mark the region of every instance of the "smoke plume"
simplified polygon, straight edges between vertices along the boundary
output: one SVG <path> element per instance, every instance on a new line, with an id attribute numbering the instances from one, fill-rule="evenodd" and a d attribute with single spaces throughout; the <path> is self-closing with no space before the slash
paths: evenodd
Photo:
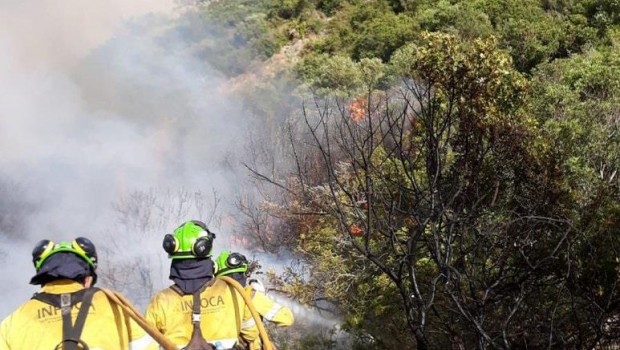
<path id="1" fill-rule="evenodd" d="M 222 216 L 229 216 L 230 200 L 245 177 L 239 171 L 237 157 L 243 146 L 248 123 L 237 102 L 219 92 L 222 80 L 213 70 L 194 56 L 183 34 L 175 30 L 176 21 L 184 13 L 171 1 L 131 1 L 115 0 L 106 2 L 9 0 L 0 3 L 0 22 L 4 24 L 0 37 L 0 203 L 0 261 L 5 267 L 0 275 L 0 317 L 4 317 L 37 289 L 27 283 L 34 273 L 30 252 L 35 243 L 40 239 L 70 240 L 78 236 L 91 237 L 100 252 L 102 282 L 133 294 L 132 285 L 145 282 L 149 289 L 137 292 L 138 304 L 143 306 L 148 294 L 166 283 L 168 263 L 161 249 L 161 237 L 187 219 L 207 219 L 218 234 L 219 244 L 225 244 L 226 228 L 219 226 L 215 212 Z M 129 266 L 138 267 L 137 271 L 127 272 Z M 115 271 L 126 271 L 122 277 Z"/>

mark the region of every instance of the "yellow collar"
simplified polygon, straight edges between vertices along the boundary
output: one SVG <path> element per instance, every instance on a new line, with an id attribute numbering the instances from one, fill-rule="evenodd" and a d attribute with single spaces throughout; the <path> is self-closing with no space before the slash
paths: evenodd
<path id="1" fill-rule="evenodd" d="M 70 293 L 78 291 L 85 288 L 83 285 L 75 281 L 68 279 L 62 279 L 53 281 L 46 284 L 42 287 L 41 292 L 55 294 Z"/>

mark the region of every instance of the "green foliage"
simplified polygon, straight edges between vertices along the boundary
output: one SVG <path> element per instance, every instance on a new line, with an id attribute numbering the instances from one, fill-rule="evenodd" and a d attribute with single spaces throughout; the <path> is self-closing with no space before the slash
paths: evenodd
<path id="1" fill-rule="evenodd" d="M 465 38 L 486 38 L 491 36 L 495 33 L 492 25 L 486 13 L 483 12 L 475 2 L 468 1 L 462 2 L 457 2 L 442 0 L 431 6 L 425 7 L 418 12 L 416 16 L 422 29 L 429 31 L 440 31 L 460 35 Z"/>
<path id="2" fill-rule="evenodd" d="M 333 16 L 346 2 L 346 0 L 319 0 L 316 5 L 317 10 L 319 10 L 328 16 Z"/>
<path id="3" fill-rule="evenodd" d="M 274 27 L 268 16 L 271 10 L 270 2 L 266 0 L 258 1 L 237 0 L 209 3 L 202 11 L 205 20 L 212 24 L 213 35 L 203 48 L 204 55 L 209 58 L 212 64 L 228 75 L 237 75 L 243 73 L 254 63 L 258 60 L 264 60 L 275 54 L 286 41 L 286 37 Z"/>
<path id="4" fill-rule="evenodd" d="M 541 66 L 533 77 L 534 91 L 531 99 L 532 113 L 542 119 L 547 130 L 554 148 L 569 173 L 575 174 L 576 188 L 589 189 L 592 183 L 607 181 L 616 169 L 620 169 L 620 123 L 617 117 L 620 100 L 620 81 L 616 78 L 620 72 L 620 51 L 617 46 L 612 49 L 587 53 Z M 597 191 L 592 190 L 579 195 L 595 196 Z"/>
<path id="5" fill-rule="evenodd" d="M 527 84 L 523 76 L 514 70 L 510 56 L 499 49 L 494 39 L 465 42 L 452 35 L 425 32 L 417 45 L 408 45 L 394 54 L 392 71 L 405 77 L 407 89 L 392 93 L 372 91 L 386 71 L 378 60 L 366 60 L 356 63 L 347 58 L 322 55 L 304 65 L 303 75 L 334 96 L 338 107 L 362 91 L 370 91 L 364 99 L 365 118 L 355 119 L 359 124 L 349 123 L 351 110 L 337 108 L 335 125 L 324 133 L 338 135 L 323 158 L 335 160 L 325 165 L 334 180 L 305 189 L 298 181 L 290 192 L 305 194 L 293 201 L 303 206 L 291 208 L 293 212 L 322 212 L 326 214 L 311 223 L 307 222 L 297 250 L 313 271 L 306 279 L 301 274 L 293 279 L 295 289 L 307 302 L 318 296 L 333 301 L 344 314 L 346 329 L 362 338 L 368 333 L 378 348 L 401 348 L 414 341 L 419 346 L 447 347 L 445 333 L 454 333 L 471 347 L 478 331 L 466 321 L 474 316 L 448 310 L 467 309 L 478 303 L 490 303 L 481 317 L 494 320 L 491 324 L 502 324 L 511 312 L 509 308 L 490 307 L 494 303 L 515 300 L 516 292 L 511 286 L 520 278 L 510 271 L 528 267 L 519 252 L 505 250 L 509 246 L 527 246 L 530 235 L 539 234 L 543 224 L 513 226 L 505 223 L 518 220 L 520 213 L 540 211 L 548 197 L 537 182 L 538 160 L 531 153 L 536 147 L 534 124 L 520 112 Z M 543 260 L 551 253 L 547 247 L 557 244 L 561 236 L 553 233 L 539 239 L 541 245 L 523 254 L 534 260 Z M 493 301 L 469 297 L 462 303 L 453 301 L 464 289 L 477 295 L 495 283 Z M 439 332 L 442 336 L 418 335 L 418 322 Z M 432 304 L 439 317 L 422 316 L 428 303 Z M 407 325 L 408 333 L 402 328 L 376 323 L 374 319 L 389 320 L 386 324 Z M 500 327 L 488 326 L 487 333 L 501 334 Z M 515 341 L 519 331 L 515 330 L 507 341 Z M 403 130 L 392 129 L 394 125 L 408 125 Z M 322 116 L 335 107 L 315 112 Z M 434 283 L 439 279 L 447 279 L 440 287 Z M 369 131 L 371 121 L 378 131 Z M 327 145 L 318 140 L 324 153 Z"/>
<path id="6" fill-rule="evenodd" d="M 416 25 L 412 18 L 405 15 L 398 15 L 388 12 L 369 20 L 362 26 L 360 26 L 358 34 L 354 39 L 354 44 L 352 50 L 352 57 L 355 59 L 380 57 L 384 62 L 388 62 L 393 52 L 404 44 L 413 40 L 416 29 Z"/>
<path id="7" fill-rule="evenodd" d="M 345 6 L 337 12 L 326 36 L 313 46 L 318 52 L 345 53 L 356 59 L 363 57 L 380 57 L 387 63 L 393 51 L 406 43 L 415 41 L 417 28 L 433 31 L 441 31 L 455 34 L 468 39 L 496 36 L 502 45 L 512 54 L 515 65 L 521 71 L 528 72 L 538 64 L 559 57 L 564 57 L 598 42 L 596 26 L 592 25 L 586 10 L 576 4 L 568 2 L 560 2 L 541 4 L 537 1 L 497 1 L 491 0 L 467 1 L 450 1 L 443 0 L 426 3 L 418 3 L 414 6 L 408 3 L 400 3 L 391 8 L 387 2 L 373 1 L 362 6 Z M 392 11 L 404 7 L 415 8 L 415 11 Z"/>
<path id="8" fill-rule="evenodd" d="M 299 17 L 304 9 L 309 6 L 308 1 L 304 0 L 273 0 L 270 6 L 273 14 L 283 19 L 290 19 Z"/>
<path id="9" fill-rule="evenodd" d="M 601 38 L 606 37 L 606 30 L 601 30 L 600 26 L 595 25 L 596 11 L 591 10 L 592 6 L 586 2 L 574 1 L 545 1 L 541 3 L 537 1 L 503 1 L 479 1 L 481 7 L 494 24 L 497 34 L 506 48 L 510 49 L 518 69 L 522 71 L 529 71 L 538 64 L 560 57 L 565 57 L 599 43 Z"/>
<path id="10" fill-rule="evenodd" d="M 265 16 L 249 16 L 242 24 L 238 26 L 237 30 L 233 38 L 234 45 L 240 47 L 248 46 L 257 51 L 262 58 L 266 58 L 270 57 L 276 53 L 284 42 L 284 38 L 280 36 L 278 32 L 270 31 L 270 25 Z"/>
<path id="11" fill-rule="evenodd" d="M 355 62 L 349 58 L 344 56 L 338 56 L 330 57 L 324 54 L 318 55 L 308 56 L 298 67 L 298 73 L 315 93 L 322 95 L 329 93 L 333 93 L 343 96 L 353 96 L 374 88 L 375 84 L 380 81 L 384 74 L 385 68 L 379 59 L 363 59 L 359 62 Z"/>
<path id="12" fill-rule="evenodd" d="M 330 23 L 327 35 L 314 45 L 315 49 L 320 52 L 331 53 L 345 53 L 355 59 L 379 57 L 386 63 L 394 51 L 414 38 L 417 26 L 411 17 L 404 14 L 395 14 L 384 1 L 371 1 L 362 6 L 348 6 L 338 13 Z"/>
<path id="13" fill-rule="evenodd" d="M 482 40 L 478 39 L 467 45 L 460 44 L 457 38 L 451 35 L 426 33 L 422 35 L 421 46 L 410 45 L 404 48 L 396 54 L 393 60 L 393 64 L 402 75 L 413 79 L 431 82 L 435 90 L 437 102 L 441 107 L 451 100 L 463 107 L 472 118 L 481 119 L 490 117 L 491 112 L 501 116 L 520 105 L 520 97 L 526 86 L 526 81 L 512 69 L 512 63 L 510 57 L 498 50 L 495 40 Z"/>
<path id="14" fill-rule="evenodd" d="M 293 250 L 303 267 L 301 271 L 289 270 L 277 278 L 280 287 L 308 305 L 325 300 L 338 306 L 346 329 L 359 349 L 515 347 L 546 348 L 594 348 L 599 339 L 610 338 L 620 327 L 611 323 L 620 315 L 619 291 L 620 213 L 620 99 L 619 2 L 615 0 L 449 0 L 283 0 L 257 1 L 238 0 L 211 4 L 207 18 L 224 25 L 209 49 L 222 55 L 221 68 L 238 74 L 276 53 L 283 45 L 300 40 L 305 45 L 296 71 L 301 86 L 310 88 L 313 100 L 291 116 L 302 117 L 311 129 L 310 134 L 286 135 L 294 144 L 298 173 L 285 175 L 282 187 L 290 190 L 282 203 L 271 203 L 293 240 Z M 267 85 L 255 88 L 253 112 L 273 121 L 293 108 Z M 335 346 L 334 338 L 310 336 L 296 345 L 314 348 Z"/>
<path id="15" fill-rule="evenodd" d="M 617 221 L 618 199 L 620 195 L 620 182 L 617 177 L 620 170 L 620 82 L 617 78 L 620 73 L 620 49 L 615 46 L 609 49 L 589 52 L 541 66 L 533 77 L 534 89 L 530 100 L 532 112 L 540 118 L 556 160 L 558 168 L 566 173 L 566 186 L 570 187 L 573 201 L 569 206 L 573 211 L 575 224 L 584 235 L 576 245 L 583 260 L 594 262 L 600 269 L 580 274 L 573 282 L 589 293 L 601 293 L 591 297 L 596 299 L 608 297 L 619 292 L 609 288 L 609 280 L 617 272 L 618 264 L 614 257 L 620 244 L 617 232 Z M 594 268 L 583 264 L 584 269 Z"/>
<path id="16" fill-rule="evenodd" d="M 586 0 L 583 4 L 586 14 L 592 26 L 598 29 L 600 35 L 602 36 L 606 34 L 609 29 L 613 26 L 620 24 L 620 2 L 617 0 Z"/>
<path id="17" fill-rule="evenodd" d="M 233 27 L 245 21 L 249 17 L 253 15 L 262 14 L 266 13 L 270 8 L 270 0 L 236 0 L 234 1 L 217 1 L 209 3 L 203 8 L 202 12 L 205 19 L 210 23 Z"/>
<path id="18" fill-rule="evenodd" d="M 500 46 L 509 51 L 513 59 L 513 63 L 519 71 L 528 73 L 539 64 L 581 52 L 589 47 L 599 45 L 609 39 L 609 34 L 619 24 L 618 5 L 616 0 L 590 0 L 582 2 L 571 0 L 508 0 L 504 1 L 494 0 L 430 0 L 424 1 L 402 0 L 373 0 L 369 1 L 349 0 L 233 0 L 224 2 L 209 2 L 204 9 L 205 18 L 210 22 L 225 26 L 215 29 L 220 32 L 214 35 L 217 47 L 210 46 L 210 51 L 226 57 L 222 62 L 229 62 L 227 71 L 245 71 L 254 59 L 265 60 L 277 52 L 282 46 L 302 38 L 318 35 L 307 45 L 308 49 L 301 55 L 321 53 L 348 56 L 355 60 L 363 58 L 380 58 L 387 63 L 396 49 L 419 40 L 417 35 L 420 30 L 451 33 L 468 40 L 496 37 Z"/>
<path id="19" fill-rule="evenodd" d="M 618 313 L 618 282 L 618 174 L 620 149 L 618 125 L 619 68 L 617 49 L 592 51 L 537 65 L 531 81 L 517 71 L 512 59 L 516 52 L 502 49 L 505 38 L 462 39 L 462 35 L 424 32 L 414 42 L 397 49 L 386 66 L 378 58 L 356 61 L 345 55 L 309 54 L 298 67 L 299 76 L 314 90 L 318 111 L 303 111 L 317 146 L 311 149 L 314 170 L 321 169 L 327 174 L 308 178 L 304 171 L 288 179 L 290 220 L 300 231 L 295 252 L 309 271 L 287 274 L 279 283 L 302 301 L 329 300 L 342 312 L 344 329 L 354 336 L 359 347 L 368 349 L 421 348 L 475 347 L 480 342 L 498 347 L 503 343 L 516 346 L 524 340 L 533 347 L 545 347 L 550 337 L 568 347 L 592 343 L 613 333 L 602 329 L 600 323 Z M 383 91 L 376 91 L 394 76 L 402 77 L 402 84 Z M 354 12 L 361 29 L 374 10 Z M 567 11 L 568 3 L 546 4 L 556 11 Z M 445 3 L 437 11 L 449 11 L 454 4 Z M 549 314 L 562 321 L 550 327 Z M 321 214 L 299 216 L 300 212 Z"/>
<path id="20" fill-rule="evenodd" d="M 517 68 L 521 71 L 528 72 L 538 64 L 556 57 L 564 56 L 571 52 L 580 51 L 582 45 L 595 39 L 594 32 L 584 28 L 585 23 L 576 17 L 559 16 L 554 12 L 547 12 L 540 6 L 538 1 L 531 0 L 525 1 L 496 1 L 490 0 L 480 2 L 481 7 L 495 27 L 498 36 L 501 40 L 503 45 L 511 52 Z"/>

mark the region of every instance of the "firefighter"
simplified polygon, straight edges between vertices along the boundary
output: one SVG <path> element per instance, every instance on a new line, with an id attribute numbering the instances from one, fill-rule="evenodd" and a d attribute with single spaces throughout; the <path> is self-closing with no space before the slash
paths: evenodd
<path id="1" fill-rule="evenodd" d="M 225 250 L 221 252 L 216 261 L 218 267 L 217 276 L 230 276 L 246 288 L 246 292 L 250 295 L 253 306 L 260 315 L 262 319 L 271 322 L 279 327 L 287 327 L 292 325 L 294 321 L 294 317 L 292 312 L 289 308 L 279 304 L 265 294 L 266 291 L 262 283 L 257 279 L 249 279 L 248 273 L 249 265 L 247 258 L 242 254 Z M 260 340 L 258 339 L 248 345 L 250 350 L 260 349 L 261 345 Z M 254 325 L 253 320 L 249 319 L 248 325 Z"/>
<path id="2" fill-rule="evenodd" d="M 93 286 L 96 282 L 97 256 L 95 246 L 88 238 L 79 237 L 72 241 L 56 243 L 49 240 L 41 240 L 32 251 L 32 255 L 36 273 L 29 282 L 34 285 L 41 285 L 41 290 L 0 323 L 0 350 L 44 350 L 59 349 L 68 350 L 97 349 L 139 350 L 143 349 L 154 350 L 159 348 L 152 338 L 120 309 L 118 305 L 111 303 L 103 291 Z"/>
<path id="3" fill-rule="evenodd" d="M 189 349 L 234 349 L 240 338 L 249 343 L 254 342 L 259 336 L 257 327 L 253 324 L 248 326 L 251 314 L 241 295 L 225 282 L 214 278 L 216 266 L 210 256 L 215 236 L 202 221 L 193 220 L 184 223 L 171 234 L 164 235 L 163 248 L 171 259 L 170 278 L 174 283 L 171 287 L 162 290 L 153 296 L 146 313 L 146 320 L 180 348 Z"/>

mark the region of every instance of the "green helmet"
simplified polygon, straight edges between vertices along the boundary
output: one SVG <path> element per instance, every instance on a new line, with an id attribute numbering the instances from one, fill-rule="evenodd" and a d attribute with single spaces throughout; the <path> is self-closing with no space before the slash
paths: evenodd
<path id="1" fill-rule="evenodd" d="M 248 270 L 248 262 L 247 258 L 243 255 L 239 253 L 232 253 L 224 249 L 219 255 L 216 260 L 216 264 L 218 268 L 216 275 L 221 276 L 228 275 L 237 272 L 242 273 L 246 273 Z"/>
<path id="2" fill-rule="evenodd" d="M 164 238 L 162 246 L 172 259 L 180 259 L 203 258 L 210 257 L 213 243 L 216 236 L 210 231 L 202 221 L 193 220 L 184 223 L 180 226 L 171 234 L 166 234 Z"/>
<path id="3" fill-rule="evenodd" d="M 94 244 L 88 239 L 83 237 L 79 237 L 72 241 L 73 242 L 64 241 L 57 243 L 50 240 L 40 240 L 35 246 L 32 252 L 33 263 L 37 272 L 39 271 L 44 262 L 51 256 L 60 252 L 69 252 L 78 256 L 88 263 L 92 268 L 94 272 L 97 266 L 97 254 Z"/>

